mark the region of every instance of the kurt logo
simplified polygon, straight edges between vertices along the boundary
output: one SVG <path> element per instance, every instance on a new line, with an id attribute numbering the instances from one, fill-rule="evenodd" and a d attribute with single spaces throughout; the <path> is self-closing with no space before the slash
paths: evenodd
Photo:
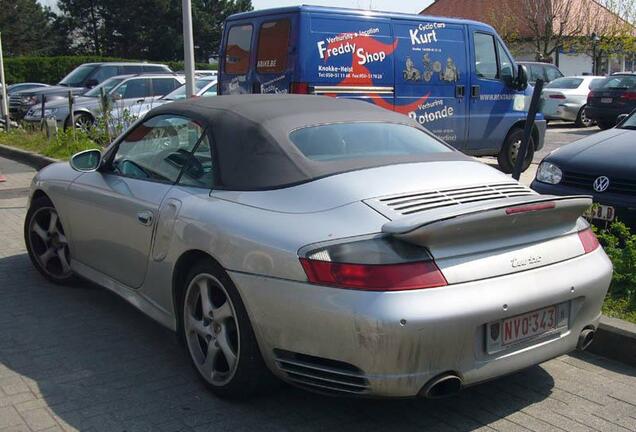
<path id="1" fill-rule="evenodd" d="M 427 44 L 438 41 L 435 29 L 425 33 L 421 33 L 419 29 L 410 29 L 409 32 L 411 40 L 412 45 L 420 45 Z"/>

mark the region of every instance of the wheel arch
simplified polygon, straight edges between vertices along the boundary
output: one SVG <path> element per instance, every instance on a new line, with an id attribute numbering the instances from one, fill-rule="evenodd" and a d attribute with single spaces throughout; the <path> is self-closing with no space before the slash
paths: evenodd
<path id="1" fill-rule="evenodd" d="M 522 131 L 525 127 L 525 120 L 519 120 L 512 125 L 506 135 L 501 148 L 503 148 L 503 146 L 512 132 L 516 129 L 521 129 Z M 532 137 L 534 142 L 535 152 L 537 150 L 537 146 L 539 142 L 539 131 L 536 125 L 533 125 L 532 132 Z"/>
<path id="2" fill-rule="evenodd" d="M 49 195 L 41 189 L 37 189 L 32 193 L 31 197 L 31 201 L 39 199 L 46 199 L 50 202 L 53 203 L 53 202 Z"/>
<path id="3" fill-rule="evenodd" d="M 81 109 L 79 110 L 75 110 L 73 111 L 73 115 L 74 117 L 80 115 L 85 115 L 90 116 L 94 123 L 95 119 L 96 121 L 95 117 L 91 111 L 85 109 Z M 69 114 L 64 121 L 64 128 L 66 131 L 70 125 L 71 115 L 69 112 Z"/>

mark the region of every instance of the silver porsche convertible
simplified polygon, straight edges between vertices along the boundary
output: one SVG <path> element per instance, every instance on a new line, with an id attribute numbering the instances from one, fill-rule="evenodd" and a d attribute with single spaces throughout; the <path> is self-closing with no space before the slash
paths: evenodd
<path id="1" fill-rule="evenodd" d="M 95 149 L 75 155 L 69 163 L 52 164 L 39 172 L 33 181 L 24 235 L 33 264 L 47 279 L 61 284 L 85 278 L 117 293 L 147 315 L 178 333 L 202 379 L 220 396 L 239 397 L 267 390 L 278 378 L 303 388 L 328 394 L 393 397 L 440 397 L 454 394 L 463 387 L 501 376 L 586 346 L 591 342 L 612 273 L 611 264 L 582 215 L 592 202 L 589 197 L 539 195 L 505 175 L 449 147 L 408 117 L 361 102 L 314 96 L 248 95 L 198 99 L 168 104 L 152 110 L 101 153 Z"/>

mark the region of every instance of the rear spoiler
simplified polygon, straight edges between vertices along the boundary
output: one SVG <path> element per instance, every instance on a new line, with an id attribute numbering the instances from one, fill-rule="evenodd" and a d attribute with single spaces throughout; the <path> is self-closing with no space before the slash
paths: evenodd
<path id="1" fill-rule="evenodd" d="M 577 226 L 579 217 L 592 205 L 592 198 L 588 196 L 563 196 L 537 195 L 532 197 L 524 196 L 457 206 L 451 209 L 441 209 L 408 216 L 385 223 L 382 228 L 382 232 L 419 245 L 428 246 L 464 243 L 487 240 L 500 239 L 530 235 L 536 240 L 562 235 L 582 228 Z"/>

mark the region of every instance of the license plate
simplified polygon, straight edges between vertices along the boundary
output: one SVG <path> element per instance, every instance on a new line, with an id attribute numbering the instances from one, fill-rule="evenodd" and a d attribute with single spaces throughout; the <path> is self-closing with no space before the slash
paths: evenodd
<path id="1" fill-rule="evenodd" d="M 590 208 L 587 212 L 588 217 L 599 220 L 608 221 L 613 221 L 615 217 L 615 211 L 614 207 L 604 205 L 596 204 Z"/>
<path id="2" fill-rule="evenodd" d="M 516 344 L 553 333 L 559 332 L 564 329 L 567 329 L 569 321 L 569 303 L 566 302 L 519 315 L 492 322 L 487 325 L 487 334 L 486 332 L 488 354 L 503 350 Z"/>
<path id="3" fill-rule="evenodd" d="M 613 102 L 613 98 L 601 98 L 601 103 L 605 103 L 608 104 Z"/>

